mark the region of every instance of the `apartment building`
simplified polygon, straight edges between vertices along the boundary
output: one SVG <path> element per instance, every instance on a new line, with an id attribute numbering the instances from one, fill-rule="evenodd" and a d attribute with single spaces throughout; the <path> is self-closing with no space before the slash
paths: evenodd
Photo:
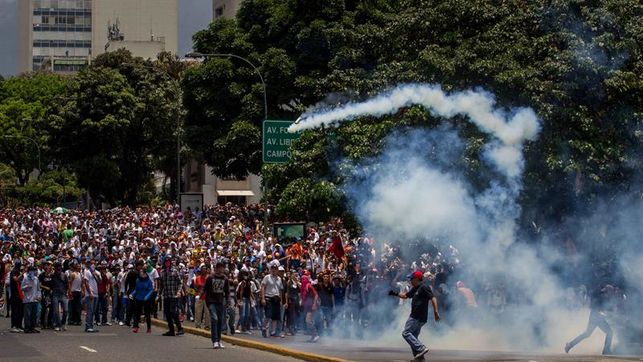
<path id="1" fill-rule="evenodd" d="M 18 57 L 19 72 L 46 69 L 61 73 L 72 73 L 90 63 L 92 58 L 107 51 L 125 48 L 137 56 L 153 59 L 161 51 L 178 52 L 178 7 L 177 0 L 19 0 L 18 5 L 19 28 Z"/>

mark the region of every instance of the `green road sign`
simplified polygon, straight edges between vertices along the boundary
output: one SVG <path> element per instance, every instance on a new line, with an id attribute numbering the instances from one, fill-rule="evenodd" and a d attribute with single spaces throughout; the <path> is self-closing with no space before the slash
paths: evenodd
<path id="1" fill-rule="evenodd" d="M 286 163 L 291 157 L 290 145 L 300 136 L 300 132 L 294 133 L 288 133 L 288 127 L 294 122 L 292 121 L 265 120 L 263 124 L 263 163 Z"/>

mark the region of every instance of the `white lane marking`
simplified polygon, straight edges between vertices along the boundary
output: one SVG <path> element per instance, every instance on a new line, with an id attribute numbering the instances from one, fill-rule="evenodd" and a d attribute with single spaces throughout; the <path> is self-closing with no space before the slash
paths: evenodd
<path id="1" fill-rule="evenodd" d="M 80 348 L 85 350 L 89 352 L 95 353 L 98 351 L 85 346 L 80 346 Z"/>

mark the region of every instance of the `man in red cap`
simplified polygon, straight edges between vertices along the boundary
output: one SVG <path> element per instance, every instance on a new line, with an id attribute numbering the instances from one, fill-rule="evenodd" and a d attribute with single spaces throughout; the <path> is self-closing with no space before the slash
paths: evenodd
<path id="1" fill-rule="evenodd" d="M 410 291 L 406 293 L 399 293 L 391 290 L 388 294 L 397 296 L 402 299 L 412 298 L 412 307 L 410 315 L 406 323 L 402 336 L 410 346 L 415 360 L 424 360 L 424 355 L 428 353 L 428 348 L 421 343 L 418 339 L 422 326 L 428 321 L 428 307 L 430 301 L 434 311 L 434 318 L 437 323 L 440 319 L 437 301 L 433 294 L 429 284 L 423 282 L 423 273 L 418 270 L 407 276 L 412 286 Z"/>

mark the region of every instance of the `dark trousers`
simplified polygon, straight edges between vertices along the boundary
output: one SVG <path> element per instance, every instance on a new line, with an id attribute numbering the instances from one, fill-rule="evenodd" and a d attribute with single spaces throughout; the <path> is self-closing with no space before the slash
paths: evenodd
<path id="1" fill-rule="evenodd" d="M 72 298 L 69 302 L 70 318 L 70 324 L 74 324 L 79 325 L 81 324 L 81 316 L 82 300 L 82 296 L 80 291 L 73 291 L 72 294 Z"/>
<path id="2" fill-rule="evenodd" d="M 177 332 L 182 330 L 181 323 L 179 319 L 178 310 L 178 298 L 164 298 L 163 303 L 163 308 L 166 319 L 170 333 L 175 333 L 174 325 L 176 325 Z"/>
<path id="3" fill-rule="evenodd" d="M 53 310 L 51 302 L 51 297 L 44 297 L 40 303 L 41 304 L 40 323 L 41 328 L 51 328 L 53 324 Z"/>
<path id="4" fill-rule="evenodd" d="M 29 303 L 24 303 L 24 331 L 31 331 L 35 330 L 36 325 L 38 317 L 38 302 L 33 302 Z"/>
<path id="5" fill-rule="evenodd" d="M 103 324 L 107 323 L 108 305 L 108 301 L 107 297 L 105 293 L 99 293 L 98 296 L 98 304 L 96 313 L 95 318 L 95 322 L 96 324 L 103 323 Z"/>
<path id="6" fill-rule="evenodd" d="M 137 300 L 133 300 L 134 308 L 134 321 L 133 328 L 139 328 L 139 324 L 141 313 L 144 312 L 147 329 L 151 329 L 151 319 L 152 307 L 155 302 L 154 300 L 143 301 Z"/>
<path id="7" fill-rule="evenodd" d="M 12 296 L 11 301 L 11 320 L 12 328 L 18 328 L 23 329 L 23 316 L 24 306 L 21 300 L 17 296 L 15 297 Z"/>
<path id="8" fill-rule="evenodd" d="M 613 334 L 613 332 L 607 320 L 603 314 L 599 310 L 592 308 L 590 312 L 588 323 L 586 330 L 569 343 L 569 349 L 572 348 L 583 340 L 590 337 L 594 330 L 597 328 L 601 329 L 605 334 L 605 339 L 602 354 L 611 354 L 611 345 Z"/>
<path id="9" fill-rule="evenodd" d="M 154 318 L 158 318 L 158 304 L 156 301 L 157 296 L 157 292 L 155 290 L 150 297 L 151 302 L 152 301 L 151 305 L 152 311 L 151 309 L 153 316 L 154 314 Z"/>
<path id="10" fill-rule="evenodd" d="M 134 299 L 129 299 L 128 297 L 127 302 L 125 306 L 125 325 L 126 325 L 130 326 L 132 322 L 132 318 L 134 318 Z"/>

